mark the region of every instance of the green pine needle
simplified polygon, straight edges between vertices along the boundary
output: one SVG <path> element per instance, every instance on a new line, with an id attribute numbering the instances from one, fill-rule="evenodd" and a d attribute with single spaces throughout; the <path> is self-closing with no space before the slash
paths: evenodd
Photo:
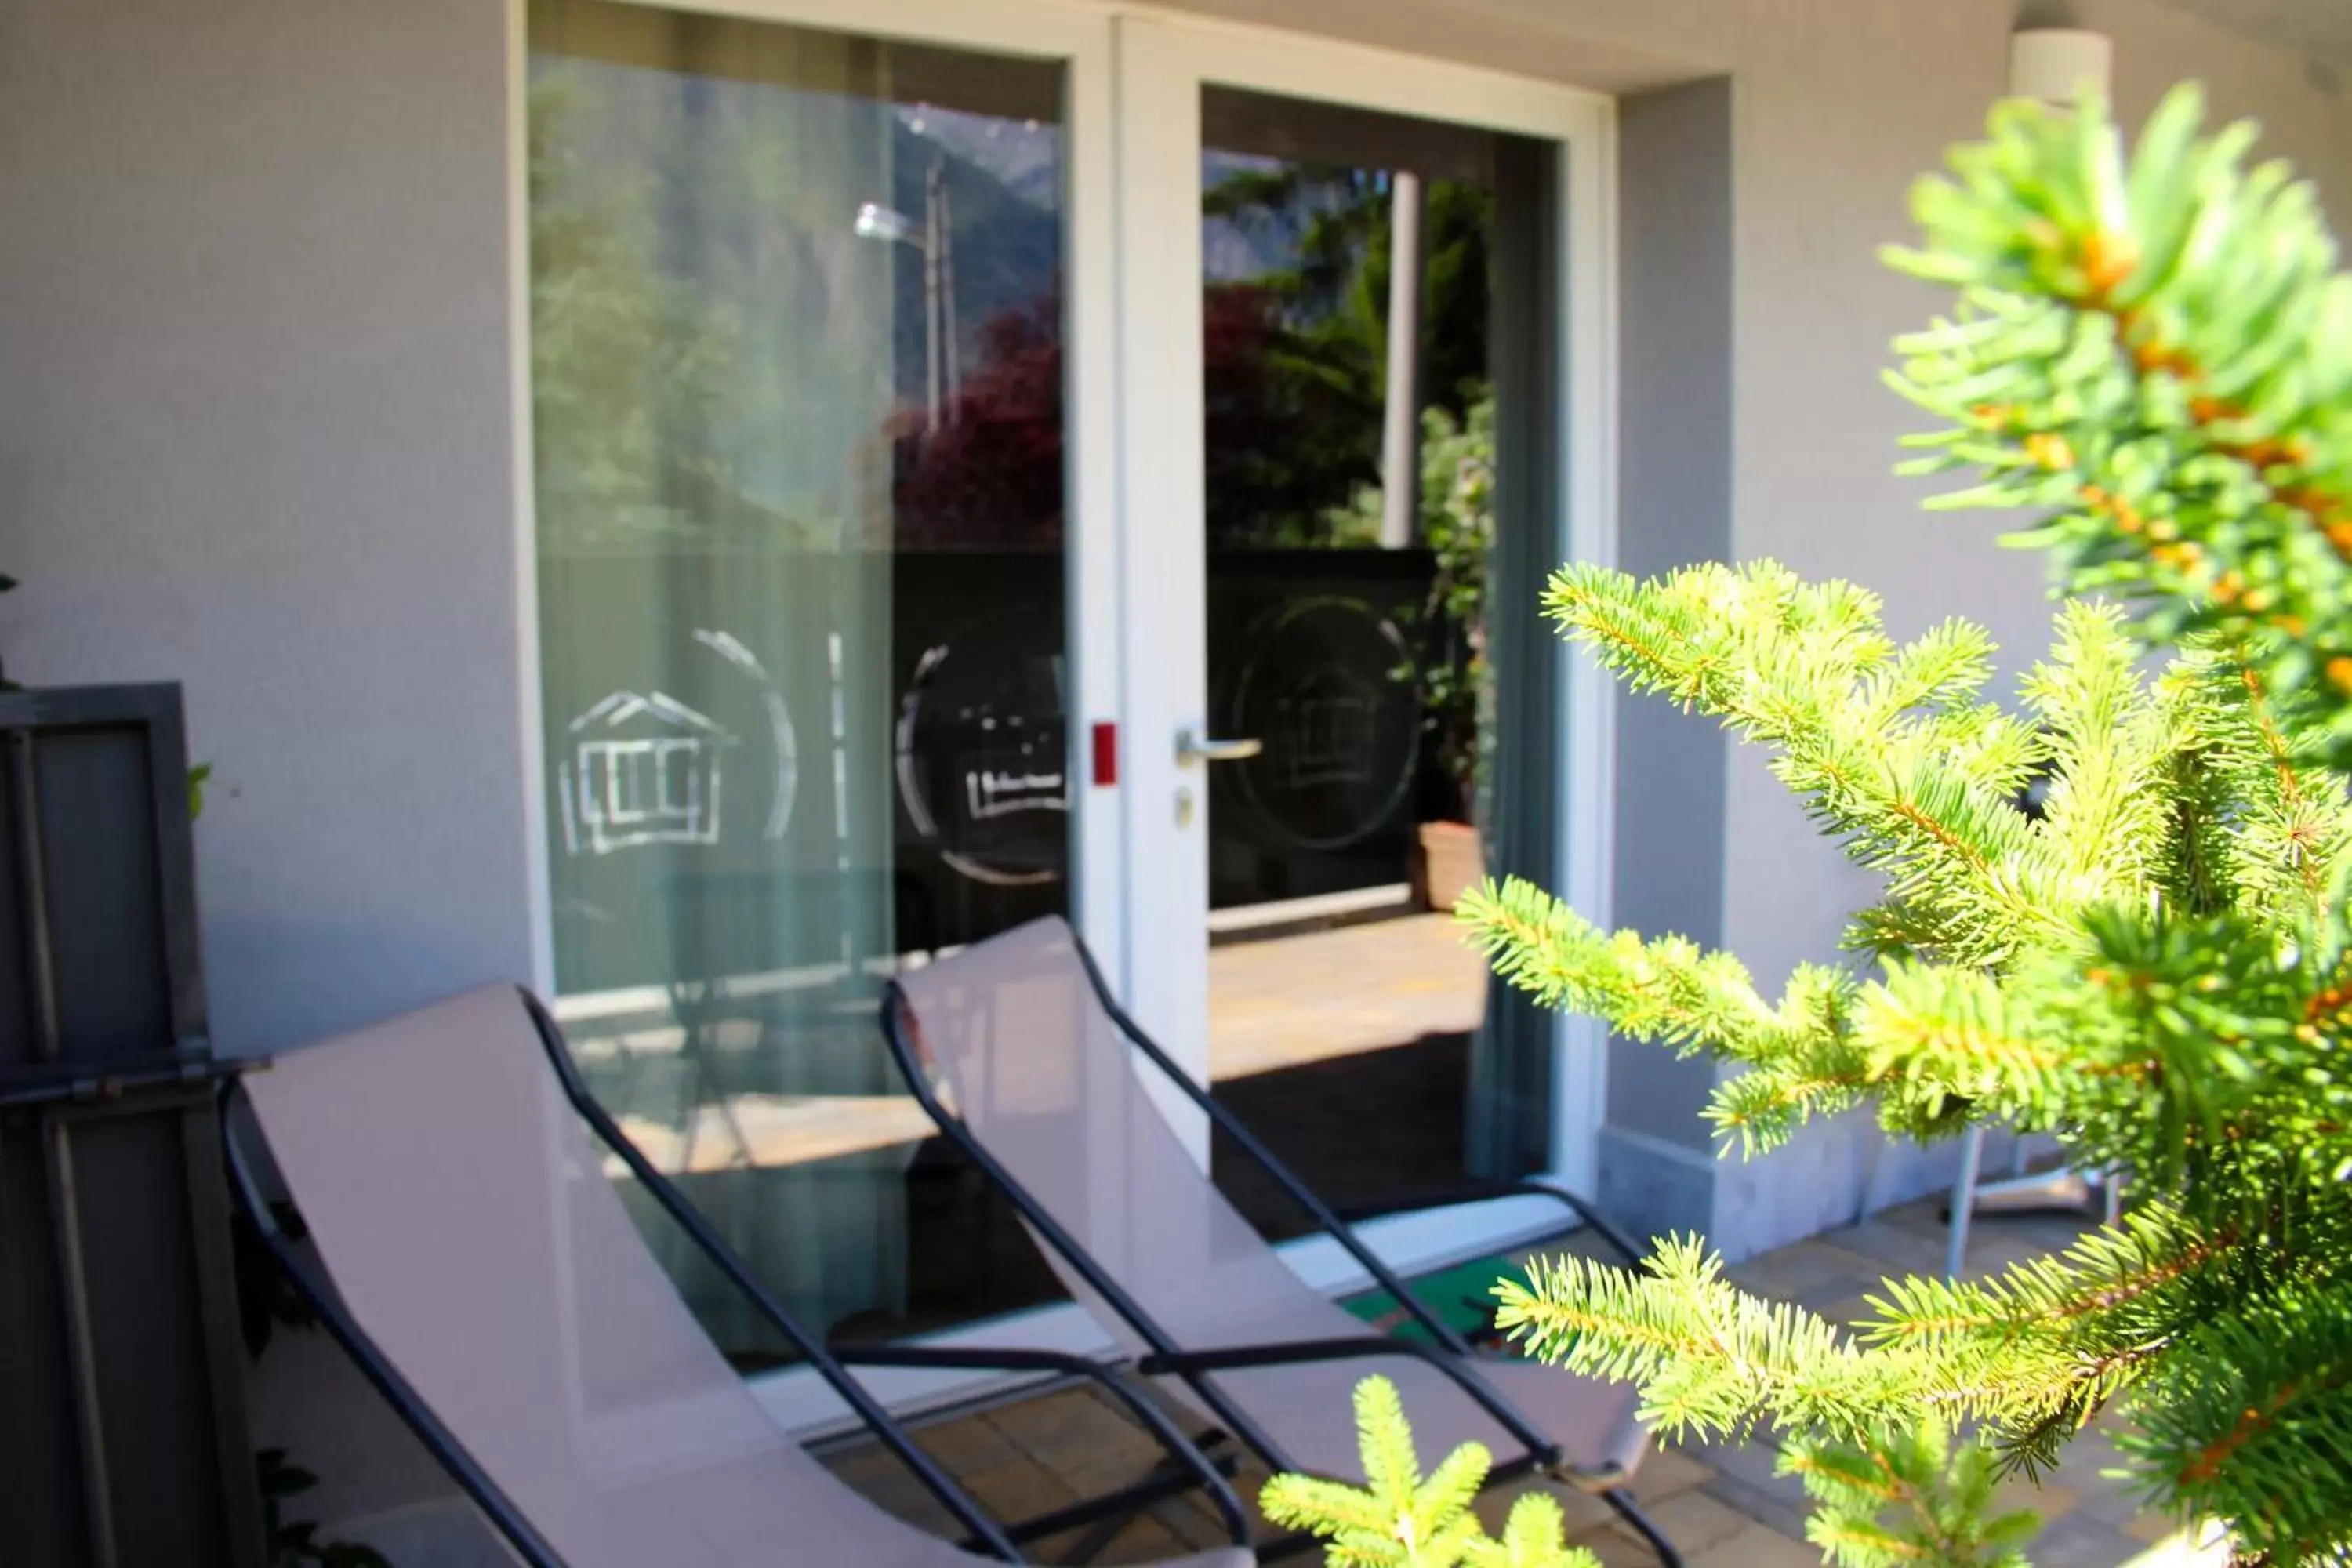
<path id="1" fill-rule="evenodd" d="M 1354 1397 L 1360 1451 L 1368 1484 L 1360 1489 L 1324 1479 L 1286 1473 L 1270 1479 L 1259 1493 L 1259 1507 L 1268 1520 L 1285 1528 L 1312 1532 L 1325 1541 L 1329 1568 L 1601 1568 L 1590 1552 L 1566 1544 L 1564 1514 L 1553 1500 L 1532 1491 L 1516 1500 L 1499 1541 L 1490 1538 L 1471 1508 L 1492 1466 L 1488 1450 L 1475 1442 L 1462 1445 L 1423 1480 L 1408 1421 L 1393 1383 L 1375 1375 L 1358 1384 Z"/>
<path id="2" fill-rule="evenodd" d="M 1696 566 L 1646 581 L 1591 564 L 1563 568 L 1544 599 L 1560 630 L 1639 693 L 1654 693 L 1759 746 L 1819 828 L 1882 885 L 1844 938 L 1876 971 L 1804 965 L 1770 998 L 1736 958 L 1673 935 L 1605 931 L 1524 881 L 1486 885 L 1457 907 L 1466 939 L 1535 1001 L 1727 1066 L 1708 1113 L 1728 1152 L 1770 1149 L 1811 1119 L 1866 1103 L 1896 1133 L 1934 1139 L 1984 1121 L 2057 1135 L 2073 1163 L 2130 1171 L 2139 1206 L 2065 1252 L 1978 1282 L 1890 1279 L 1856 1332 L 1738 1290 L 1697 1238 L 1670 1239 L 1638 1274 L 1569 1258 L 1500 1289 L 1501 1321 L 1530 1352 L 1641 1385 L 1643 1415 L 1669 1436 L 1742 1436 L 1771 1425 L 1818 1504 L 1811 1536 L 1839 1565 L 2015 1562 L 2031 1523 L 1992 1511 L 1996 1475 L 2044 1467 L 2089 1419 L 2117 1408 L 2147 1498 L 2168 1513 L 2221 1520 L 2251 1560 L 2337 1562 L 2352 1549 L 2352 292 L 2310 190 L 2277 163 L 2249 165 L 2250 127 L 2203 133 L 2197 91 L 2168 96 L 2130 154 L 2100 102 L 2063 114 L 2011 103 L 1913 195 L 1921 242 L 1889 263 L 1958 297 L 1950 315 L 1900 341 L 1893 386 L 1933 418 L 1903 468 L 1958 480 L 1932 507 L 2022 509 L 2037 518 L 2014 542 L 2052 552 L 2064 590 L 2049 653 L 2006 707 L 1989 693 L 1995 650 L 1981 627 L 1953 620 L 1897 646 L 1867 591 L 1764 563 Z M 2037 773 L 2048 781 L 2038 818 L 2013 803 Z M 1407 1493 L 1390 1489 L 1377 1516 L 1403 1518 Z"/>

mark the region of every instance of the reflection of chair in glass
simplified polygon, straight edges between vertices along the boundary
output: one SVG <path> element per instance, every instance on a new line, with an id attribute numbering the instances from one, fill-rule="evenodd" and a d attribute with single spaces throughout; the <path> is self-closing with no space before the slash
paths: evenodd
<path id="1" fill-rule="evenodd" d="M 1372 781 L 1378 702 L 1352 672 L 1336 668 L 1311 671 L 1273 704 L 1277 722 L 1267 753 L 1281 767 L 1286 786 L 1299 791 L 1332 785 L 1361 785 Z"/>
<path id="2" fill-rule="evenodd" d="M 897 978 L 885 1003 L 885 1026 L 902 1072 L 930 1114 L 1013 1200 L 1066 1288 L 1138 1358 L 1137 1367 L 1244 1441 L 1271 1468 L 1361 1480 L 1349 1395 L 1355 1382 L 1378 1370 L 1396 1381 L 1423 1452 L 1443 1453 L 1475 1438 L 1497 1456 L 1495 1481 L 1536 1470 L 1600 1494 L 1670 1567 L 1680 1559 L 1622 1489 L 1646 1445 L 1633 1387 L 1587 1379 L 1545 1364 L 1481 1356 L 1414 1296 L 1340 1220 L 1111 1003 L 1098 973 L 1066 921 L 1042 919 Z M 1417 1321 L 1427 1340 L 1385 1339 L 1305 1283 L 1217 1190 L 1153 1098 L 1138 1057 L 1204 1112 Z M 1494 1183 L 1447 1192 L 1433 1202 L 1525 1192 L 1561 1202 L 1631 1259 L 1633 1245 L 1573 1194 L 1538 1183 Z M 954 1098 L 950 1110 L 930 1083 L 936 1069 Z"/>
<path id="3" fill-rule="evenodd" d="M 284 1058 L 243 1083 L 324 1273 L 281 1230 L 241 1154 L 235 1162 L 241 1196 L 277 1258 L 365 1373 L 531 1568 L 646 1568 L 650 1565 L 946 1568 L 975 1557 L 879 1510 L 824 1469 L 771 1418 L 689 1316 L 614 1194 L 612 1166 L 624 1169 L 953 1516 L 981 1554 L 1018 1563 L 1016 1542 L 1132 1512 L 1141 1500 L 1194 1488 L 1207 1490 L 1238 1544 L 1247 1528 L 1228 1487 L 1150 1403 L 1102 1368 L 1066 1356 L 888 1348 L 833 1352 L 794 1321 L 587 1093 L 550 1020 L 514 991 L 495 987 Z M 981 1511 L 844 1369 L 856 1359 L 877 1364 L 973 1367 L 1083 1375 L 1155 1435 L 1180 1475 L 1020 1525 L 1001 1526 Z M 1241 1568 L 1252 1560 L 1239 1546 L 1185 1559 L 1192 1568 Z"/>
<path id="4" fill-rule="evenodd" d="M 658 1073 L 661 1096 L 639 1095 L 628 1109 L 649 1120 L 639 1142 L 800 1315 L 824 1328 L 853 1316 L 903 1314 L 908 1283 L 905 1168 L 929 1125 L 897 1084 L 871 1026 L 873 1002 L 891 959 L 891 882 L 876 869 L 801 871 L 758 858 L 683 870 L 668 879 L 659 939 L 677 1047 Z M 791 1352 L 693 1250 L 665 1236 L 656 1247 L 698 1313 L 727 1352 L 749 1363 Z"/>

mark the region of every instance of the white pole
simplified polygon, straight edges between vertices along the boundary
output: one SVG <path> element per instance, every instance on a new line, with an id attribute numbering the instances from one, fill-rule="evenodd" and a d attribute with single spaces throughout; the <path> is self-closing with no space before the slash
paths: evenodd
<path id="1" fill-rule="evenodd" d="M 936 157 L 927 175 L 923 252 L 924 268 L 928 430 L 935 433 L 940 428 L 942 405 L 942 355 L 944 347 L 941 319 L 941 285 L 940 269 L 942 226 L 940 196 L 943 183 L 941 160 Z"/>
<path id="2" fill-rule="evenodd" d="M 1391 268 L 1387 324 L 1387 363 L 1381 467 L 1383 499 L 1381 545 L 1395 550 L 1413 543 L 1418 500 L 1418 367 L 1420 330 L 1422 184 L 1417 174 L 1401 170 L 1392 174 Z"/>
<path id="3" fill-rule="evenodd" d="M 942 332 L 948 421 L 951 423 L 958 417 L 961 386 L 961 358 L 956 277 L 954 271 L 953 219 L 950 187 L 945 178 L 944 157 L 937 167 L 939 180 L 936 204 L 939 211 L 937 249 L 943 300 L 943 324 Z"/>

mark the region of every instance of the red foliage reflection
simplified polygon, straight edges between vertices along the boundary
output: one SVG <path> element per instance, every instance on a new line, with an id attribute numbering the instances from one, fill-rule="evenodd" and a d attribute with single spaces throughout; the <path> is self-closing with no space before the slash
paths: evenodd
<path id="1" fill-rule="evenodd" d="M 1057 291 L 1028 305 L 999 312 L 981 328 L 976 363 L 934 432 L 920 407 L 898 415 L 893 427 L 895 541 L 898 550 L 1060 549 L 1065 518 L 1065 431 L 1062 303 Z M 1294 456 L 1313 422 L 1292 379 L 1279 373 L 1282 298 L 1274 290 L 1244 284 L 1210 286 L 1203 295 L 1207 478 L 1213 538 L 1222 518 L 1253 517 L 1297 487 Z"/>

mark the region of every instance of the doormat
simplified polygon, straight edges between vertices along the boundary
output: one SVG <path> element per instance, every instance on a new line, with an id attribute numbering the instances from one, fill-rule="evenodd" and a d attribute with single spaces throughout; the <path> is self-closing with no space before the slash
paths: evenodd
<path id="1" fill-rule="evenodd" d="M 1491 1289 L 1501 1279 L 1522 1279 L 1525 1270 L 1515 1257 L 1497 1255 L 1474 1259 L 1439 1271 L 1412 1277 L 1406 1281 L 1416 1300 L 1450 1328 L 1466 1336 L 1485 1332 L 1495 1300 Z M 1386 1290 L 1375 1290 L 1343 1299 L 1340 1305 L 1377 1330 L 1407 1338 L 1429 1339 L 1428 1331 Z"/>

